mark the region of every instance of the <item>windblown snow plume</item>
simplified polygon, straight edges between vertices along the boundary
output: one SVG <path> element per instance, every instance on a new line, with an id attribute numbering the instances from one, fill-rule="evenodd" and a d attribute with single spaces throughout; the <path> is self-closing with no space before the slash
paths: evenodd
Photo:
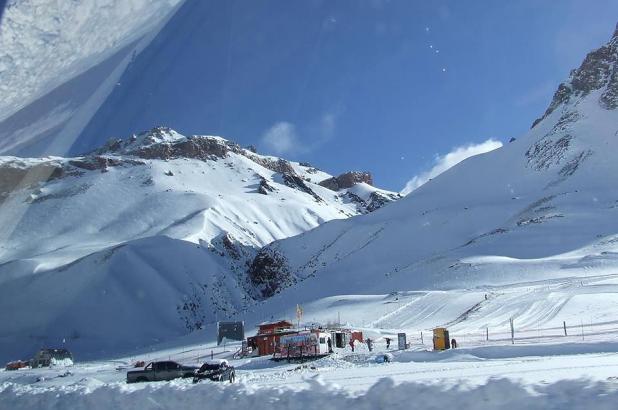
<path id="1" fill-rule="evenodd" d="M 466 159 L 470 157 L 488 152 L 500 148 L 503 144 L 499 141 L 493 139 L 489 139 L 484 142 L 479 144 L 471 144 L 464 146 L 457 147 L 445 155 L 436 157 L 434 166 L 429 170 L 415 176 L 408 181 L 401 193 L 406 195 L 442 173 Z"/>

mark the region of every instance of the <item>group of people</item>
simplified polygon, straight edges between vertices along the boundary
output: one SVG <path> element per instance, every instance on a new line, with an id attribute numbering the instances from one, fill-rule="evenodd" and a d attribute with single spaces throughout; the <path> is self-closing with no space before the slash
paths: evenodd
<path id="1" fill-rule="evenodd" d="M 373 351 L 373 339 L 367 338 L 365 342 L 369 351 Z M 332 347 L 332 343 L 331 338 L 328 338 L 327 341 L 329 353 L 333 353 Z M 350 339 L 349 344 L 353 353 L 355 350 L 355 339 Z M 388 337 L 385 337 L 386 349 L 390 349 L 390 345 L 392 339 Z M 457 348 L 457 342 L 455 338 L 452 338 L 450 344 L 453 349 Z"/>
<path id="2" fill-rule="evenodd" d="M 373 351 L 373 340 L 370 338 L 366 338 L 365 342 L 369 351 Z M 353 353 L 355 350 L 355 339 L 350 339 L 349 344 Z M 391 339 L 389 338 L 385 338 L 387 350 L 388 349 L 390 348 Z M 329 351 L 331 351 L 331 348 L 329 343 Z"/>

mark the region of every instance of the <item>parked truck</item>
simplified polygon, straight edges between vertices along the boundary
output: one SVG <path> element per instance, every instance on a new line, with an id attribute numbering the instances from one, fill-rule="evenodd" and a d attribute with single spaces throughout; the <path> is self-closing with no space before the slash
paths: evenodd
<path id="1" fill-rule="evenodd" d="M 127 372 L 127 383 L 147 382 L 158 381 L 167 381 L 179 378 L 192 378 L 198 367 L 190 366 L 184 366 L 172 361 L 162 361 L 158 362 L 152 362 L 145 366 L 143 370 L 135 370 Z"/>

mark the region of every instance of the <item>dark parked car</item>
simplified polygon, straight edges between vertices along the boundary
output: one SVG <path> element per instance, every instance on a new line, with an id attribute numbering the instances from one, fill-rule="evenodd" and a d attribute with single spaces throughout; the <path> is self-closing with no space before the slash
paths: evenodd
<path id="1" fill-rule="evenodd" d="M 197 369 L 195 366 L 184 366 L 172 361 L 163 361 L 161 362 L 151 362 L 142 370 L 136 370 L 127 372 L 127 383 L 154 381 L 167 381 L 179 378 L 187 378 L 192 377 Z"/>
<path id="2" fill-rule="evenodd" d="M 194 374 L 193 382 L 197 383 L 203 380 L 207 380 L 223 382 L 228 381 L 232 384 L 235 380 L 235 370 L 233 366 L 230 366 L 226 360 L 219 361 L 212 361 L 204 363 Z"/>

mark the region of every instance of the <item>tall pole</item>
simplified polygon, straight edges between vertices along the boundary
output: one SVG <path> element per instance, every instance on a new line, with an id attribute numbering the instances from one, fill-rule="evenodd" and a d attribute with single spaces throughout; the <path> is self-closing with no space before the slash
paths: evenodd
<path id="1" fill-rule="evenodd" d="M 582 340 L 584 340 L 584 332 L 583 319 L 581 322 L 581 332 Z"/>
<path id="2" fill-rule="evenodd" d="M 511 339 L 513 345 L 514 343 L 514 329 L 513 318 L 510 318 L 510 323 L 511 335 Z"/>
<path id="3" fill-rule="evenodd" d="M 566 323 L 567 322 L 563 321 L 564 335 L 565 336 L 567 336 L 567 332 Z"/>

